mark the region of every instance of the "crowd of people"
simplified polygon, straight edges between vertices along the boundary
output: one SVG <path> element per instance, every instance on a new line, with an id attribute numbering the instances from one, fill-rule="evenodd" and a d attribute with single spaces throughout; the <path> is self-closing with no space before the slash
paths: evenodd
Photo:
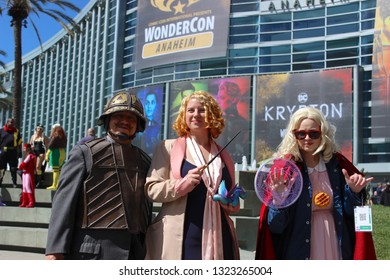
<path id="1" fill-rule="evenodd" d="M 379 205 L 390 206 L 390 182 L 386 181 L 388 182 L 381 183 L 381 182 L 376 184 L 378 185 L 374 186 L 371 186 L 370 201 L 371 204 L 375 204 Z"/>
<path id="2" fill-rule="evenodd" d="M 53 168 L 53 183 L 47 189 L 55 191 L 53 201 L 46 248 L 46 260 L 72 259 L 79 260 L 108 259 L 195 260 L 239 260 L 240 256 L 235 226 L 230 216 L 240 210 L 240 204 L 227 199 L 216 199 L 216 195 L 228 197 L 236 189 L 235 170 L 231 155 L 216 142 L 225 127 L 223 111 L 212 95 L 204 91 L 195 91 L 183 98 L 173 127 L 178 137 L 174 139 L 160 140 L 151 158 L 148 152 L 132 144 L 137 134 L 144 132 L 151 121 L 141 101 L 137 96 L 125 91 L 116 94 L 109 100 L 97 122 L 105 131 L 104 137 L 96 137 L 94 129 L 88 129 L 87 138 L 81 139 L 66 156 L 67 137 L 64 128 L 59 124 L 54 124 L 49 139 L 44 134 L 42 125 L 38 124 L 30 142 L 22 145 L 19 131 L 14 127 L 12 118 L 0 131 L 0 185 L 6 165 L 10 166 L 12 179 L 15 184 L 18 158 L 23 157 L 18 169 L 22 170 L 22 190 L 20 207 L 35 207 L 34 188 L 41 182 L 46 163 Z M 354 230 L 354 207 L 364 205 L 366 198 L 366 186 L 374 179 L 365 177 L 351 162 L 338 151 L 335 140 L 335 129 L 318 109 L 308 107 L 297 110 L 291 117 L 285 135 L 274 156 L 292 161 L 299 167 L 303 180 L 302 192 L 293 204 L 285 208 L 269 207 L 263 203 L 260 215 L 255 259 L 355 259 L 360 258 L 375 259 L 375 250 L 369 233 L 362 238 Z M 287 188 L 283 169 L 274 168 L 270 183 L 273 195 L 277 197 Z M 156 217 L 152 219 L 152 203 L 161 203 L 161 209 Z M 361 254 L 361 242 L 368 244 L 369 254 Z M 221 194 L 222 185 L 226 193 Z"/>

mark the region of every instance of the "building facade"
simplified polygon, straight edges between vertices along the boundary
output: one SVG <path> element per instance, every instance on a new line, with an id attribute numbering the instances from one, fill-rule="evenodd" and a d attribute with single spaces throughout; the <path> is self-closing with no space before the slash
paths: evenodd
<path id="1" fill-rule="evenodd" d="M 141 88 L 156 85 L 162 85 L 164 93 L 162 116 L 161 140 L 170 136 L 168 111 L 170 86 L 174 82 L 224 77 L 251 76 L 251 108 L 255 105 L 256 77 L 265 74 L 293 73 L 351 67 L 359 70 L 360 82 L 355 114 L 359 111 L 358 122 L 350 123 L 354 131 L 352 141 L 355 146 L 353 150 L 355 164 L 380 180 L 389 179 L 390 173 L 390 139 L 385 137 L 372 137 L 371 132 L 371 120 L 373 107 L 372 94 L 373 47 L 374 40 L 377 0 L 275 0 L 271 1 L 251 0 L 231 0 L 230 5 L 227 56 L 184 61 L 136 70 L 132 67 L 135 52 L 137 20 L 137 0 L 91 0 L 75 19 L 82 31 L 71 38 L 62 30 L 43 45 L 43 53 L 39 47 L 23 57 L 23 115 L 21 131 L 25 140 L 29 139 L 37 123 L 43 123 L 49 134 L 51 125 L 57 122 L 64 126 L 69 139 L 68 150 L 84 135 L 88 127 L 94 127 L 108 98 L 116 91 L 123 89 Z M 11 90 L 13 63 L 9 63 L 0 77 L 0 82 Z M 248 161 L 257 159 L 255 145 L 255 124 L 250 129 Z M 10 113 L 4 109 L 1 113 L 2 124 Z M 100 127 L 97 135 L 103 135 Z M 256 118 L 252 113 L 251 122 Z M 389 130 L 389 126 L 382 128 Z"/>

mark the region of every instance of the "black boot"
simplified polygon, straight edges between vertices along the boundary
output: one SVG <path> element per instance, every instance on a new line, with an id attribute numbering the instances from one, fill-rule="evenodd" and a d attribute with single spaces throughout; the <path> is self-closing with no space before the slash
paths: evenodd
<path id="1" fill-rule="evenodd" d="M 17 173 L 18 169 L 13 167 L 11 167 L 10 170 L 12 180 L 13 184 L 13 187 L 16 188 L 17 186 Z"/>
<path id="2" fill-rule="evenodd" d="M 34 179 L 35 183 L 35 187 L 38 188 L 42 187 L 41 186 L 41 179 L 42 175 L 35 174 Z"/>

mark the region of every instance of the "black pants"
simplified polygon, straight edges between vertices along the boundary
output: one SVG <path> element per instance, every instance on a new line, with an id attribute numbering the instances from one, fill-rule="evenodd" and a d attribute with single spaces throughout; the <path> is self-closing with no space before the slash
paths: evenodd
<path id="1" fill-rule="evenodd" d="M 2 170 L 2 172 L 6 172 L 5 171 L 7 167 L 7 163 L 9 165 L 13 184 L 17 184 L 17 178 L 18 158 L 18 151 L 15 149 L 11 149 L 13 150 L 1 151 L 0 156 L 0 170 Z M 4 173 L 2 174 L 0 175 L 1 179 L 0 180 L 0 185 L 1 185 L 3 178 Z"/>

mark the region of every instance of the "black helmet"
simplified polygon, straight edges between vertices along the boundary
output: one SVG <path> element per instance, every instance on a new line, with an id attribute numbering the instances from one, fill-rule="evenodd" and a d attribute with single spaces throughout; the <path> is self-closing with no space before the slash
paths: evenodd
<path id="1" fill-rule="evenodd" d="M 145 129 L 146 120 L 145 118 L 143 106 L 141 102 L 137 96 L 126 91 L 121 91 L 111 98 L 107 103 L 104 110 L 103 114 L 99 118 L 97 124 L 100 126 L 105 124 L 107 117 L 111 114 L 115 112 L 124 111 L 128 111 L 133 113 L 138 117 L 137 132 L 143 132 Z"/>

